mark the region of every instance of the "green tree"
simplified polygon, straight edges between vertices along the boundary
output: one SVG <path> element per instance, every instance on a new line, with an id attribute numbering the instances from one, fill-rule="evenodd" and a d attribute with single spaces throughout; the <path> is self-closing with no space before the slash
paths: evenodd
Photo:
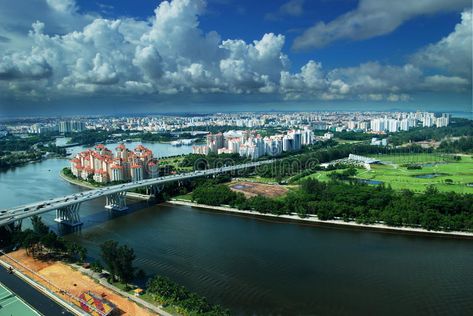
<path id="1" fill-rule="evenodd" d="M 40 236 L 41 236 L 45 235 L 49 233 L 49 229 L 46 224 L 43 223 L 41 217 L 37 215 L 35 215 L 31 217 L 31 225 L 32 223 L 34 233 Z"/>
<path id="2" fill-rule="evenodd" d="M 104 242 L 101 246 L 101 256 L 107 267 L 109 272 L 110 272 L 112 281 L 117 277 L 124 282 L 128 282 L 132 280 L 134 275 L 134 271 L 133 262 L 136 257 L 133 249 L 125 245 L 119 246 L 118 242 L 111 240 Z"/>
<path id="3" fill-rule="evenodd" d="M 101 262 L 99 261 L 96 261 L 92 262 L 90 266 L 91 270 L 97 273 L 102 273 L 103 269 L 103 266 Z"/>

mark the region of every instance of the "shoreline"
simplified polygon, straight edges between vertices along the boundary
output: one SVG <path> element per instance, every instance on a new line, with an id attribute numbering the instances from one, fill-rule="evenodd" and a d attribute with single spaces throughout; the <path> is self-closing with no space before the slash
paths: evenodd
<path id="1" fill-rule="evenodd" d="M 397 227 L 380 224 L 359 224 L 353 221 L 347 222 L 340 220 L 319 220 L 316 215 L 310 215 L 306 218 L 302 218 L 297 215 L 278 215 L 267 213 L 260 213 L 253 211 L 241 210 L 224 206 L 213 206 L 180 200 L 172 200 L 165 202 L 171 204 L 206 209 L 239 214 L 245 216 L 268 217 L 279 219 L 284 219 L 290 221 L 295 221 L 332 226 L 342 226 L 366 230 L 387 231 L 398 233 L 409 233 L 426 235 L 444 237 L 458 237 L 470 239 L 473 239 L 473 233 L 457 231 L 430 231 L 422 228 L 406 227 Z"/>
<path id="2" fill-rule="evenodd" d="M 101 187 L 96 187 L 90 184 L 84 182 L 80 180 L 72 179 L 65 175 L 61 169 L 60 173 L 60 177 L 67 182 L 68 182 L 74 185 L 89 189 L 96 189 Z M 127 191 L 125 196 L 133 199 L 144 200 L 148 200 L 152 198 L 152 196 L 138 193 L 132 192 Z"/>

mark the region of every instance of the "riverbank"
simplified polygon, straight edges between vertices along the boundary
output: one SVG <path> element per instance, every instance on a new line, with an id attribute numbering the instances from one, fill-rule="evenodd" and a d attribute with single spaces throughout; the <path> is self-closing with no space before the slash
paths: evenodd
<path id="1" fill-rule="evenodd" d="M 60 176 L 61 178 L 66 181 L 72 184 L 82 187 L 90 189 L 97 189 L 101 187 L 99 187 L 93 186 L 93 185 L 84 181 L 76 179 L 73 179 L 64 174 L 64 173 L 61 169 Z M 140 193 L 126 191 L 127 192 L 126 196 L 134 199 L 143 200 L 148 200 L 152 198 L 152 195 L 138 194 Z"/>
<path id="2" fill-rule="evenodd" d="M 278 215 L 267 213 L 260 213 L 253 211 L 241 210 L 224 206 L 213 206 L 186 201 L 178 200 L 177 199 L 166 202 L 174 205 L 180 205 L 226 212 L 235 213 L 246 216 L 268 217 L 293 221 L 306 222 L 332 226 L 336 225 L 362 229 L 376 230 L 391 231 L 401 233 L 420 234 L 449 237 L 457 237 L 473 239 L 473 233 L 452 231 L 453 232 L 439 231 L 432 231 L 420 228 L 408 227 L 395 227 L 382 224 L 361 224 L 351 221 L 347 222 L 340 220 L 319 220 L 316 215 L 309 215 L 305 218 L 301 218 L 297 214 L 285 215 Z"/>

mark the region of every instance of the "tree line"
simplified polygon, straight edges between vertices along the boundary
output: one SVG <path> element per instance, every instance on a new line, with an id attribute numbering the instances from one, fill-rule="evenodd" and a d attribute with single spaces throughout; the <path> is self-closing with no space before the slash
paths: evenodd
<path id="1" fill-rule="evenodd" d="M 12 247 L 19 246 L 24 248 L 27 254 L 40 259 L 57 259 L 75 262 L 82 262 L 86 259 L 87 252 L 86 248 L 74 242 L 64 239 L 48 228 L 48 227 L 42 220 L 40 216 L 35 215 L 31 217 L 31 222 L 32 228 L 28 228 L 24 230 L 9 230 L 4 226 L 0 228 L 0 245 L 4 247 Z"/>
<path id="2" fill-rule="evenodd" d="M 299 190 L 289 192 L 285 197 L 273 199 L 262 196 L 247 198 L 242 194 L 232 191 L 228 186 L 220 184 L 203 186 L 196 189 L 192 194 L 192 200 L 198 203 L 213 205 L 229 205 L 235 208 L 263 213 L 271 213 L 279 215 L 296 213 L 300 216 L 315 215 L 322 220 L 328 220 L 337 219 L 367 224 L 382 223 L 391 226 L 402 226 L 419 227 L 429 230 L 458 231 L 473 231 L 473 195 L 450 192 L 446 193 L 439 192 L 435 187 L 429 187 L 424 193 L 416 194 L 409 190 L 396 191 L 383 185 L 372 186 L 354 181 L 349 184 L 340 181 L 322 182 L 310 178 L 301 181 L 301 186 Z M 348 172 L 344 177 L 351 177 L 354 172 Z"/>
<path id="3" fill-rule="evenodd" d="M 157 275 L 147 281 L 147 292 L 156 300 L 162 301 L 165 305 L 172 305 L 178 308 L 178 312 L 187 315 L 196 315 L 219 316 L 230 315 L 229 311 L 218 305 L 209 303 L 206 298 L 190 291 L 184 287 L 172 281 L 166 277 Z"/>
<path id="4" fill-rule="evenodd" d="M 470 136 L 466 137 L 462 137 L 457 140 L 451 141 L 443 141 L 440 145 L 438 149 L 440 151 L 452 153 L 472 153 L 473 151 L 473 136 Z"/>
<path id="5" fill-rule="evenodd" d="M 412 129 L 408 131 L 404 131 L 390 134 L 389 137 L 389 142 L 396 146 L 399 145 L 410 142 L 415 142 L 429 140 L 433 140 L 440 141 L 446 137 L 450 137 L 473 136 L 473 121 L 471 120 L 459 118 L 453 118 L 451 124 L 448 126 L 439 128 L 433 127 L 420 127 Z"/>

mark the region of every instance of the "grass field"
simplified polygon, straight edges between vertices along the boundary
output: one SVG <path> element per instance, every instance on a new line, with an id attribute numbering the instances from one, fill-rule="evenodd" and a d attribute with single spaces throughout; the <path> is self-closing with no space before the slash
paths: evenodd
<path id="1" fill-rule="evenodd" d="M 41 315 L 11 291 L 2 284 L 0 282 L 0 315 L 10 315 L 33 316 L 37 316 Z"/>
<path id="2" fill-rule="evenodd" d="M 392 154 L 386 155 L 382 154 L 376 155 L 366 155 L 368 156 L 382 161 L 386 163 L 399 164 L 418 164 L 440 162 L 444 162 L 453 161 L 452 156 L 446 155 L 435 154 L 423 153 L 417 154 Z"/>
<path id="3" fill-rule="evenodd" d="M 473 194 L 473 187 L 468 187 L 467 183 L 473 183 L 473 157 L 464 155 L 460 161 L 451 161 L 449 162 L 432 160 L 438 158 L 425 154 L 419 154 L 418 158 L 415 154 L 410 157 L 406 156 L 402 157 L 385 155 L 385 157 L 375 156 L 385 162 L 392 162 L 392 164 L 382 165 L 371 165 L 372 170 L 359 169 L 356 178 L 371 181 L 382 181 L 385 185 L 389 185 L 394 189 L 408 189 L 419 192 L 424 190 L 430 185 L 434 185 L 441 191 L 448 192 L 453 191 L 459 193 L 469 193 Z M 334 171 L 321 171 L 309 176 L 322 181 L 329 181 L 330 179 L 328 175 Z M 422 169 L 416 170 L 409 170 L 401 165 L 407 163 L 412 163 L 425 164 Z M 453 184 L 446 184 L 445 179 L 451 179 Z M 335 172 L 340 172 L 343 170 L 338 170 Z"/>
<path id="4" fill-rule="evenodd" d="M 179 195 L 174 197 L 174 199 L 178 200 L 191 201 L 192 199 L 192 193 L 188 193 L 184 195 Z"/>

